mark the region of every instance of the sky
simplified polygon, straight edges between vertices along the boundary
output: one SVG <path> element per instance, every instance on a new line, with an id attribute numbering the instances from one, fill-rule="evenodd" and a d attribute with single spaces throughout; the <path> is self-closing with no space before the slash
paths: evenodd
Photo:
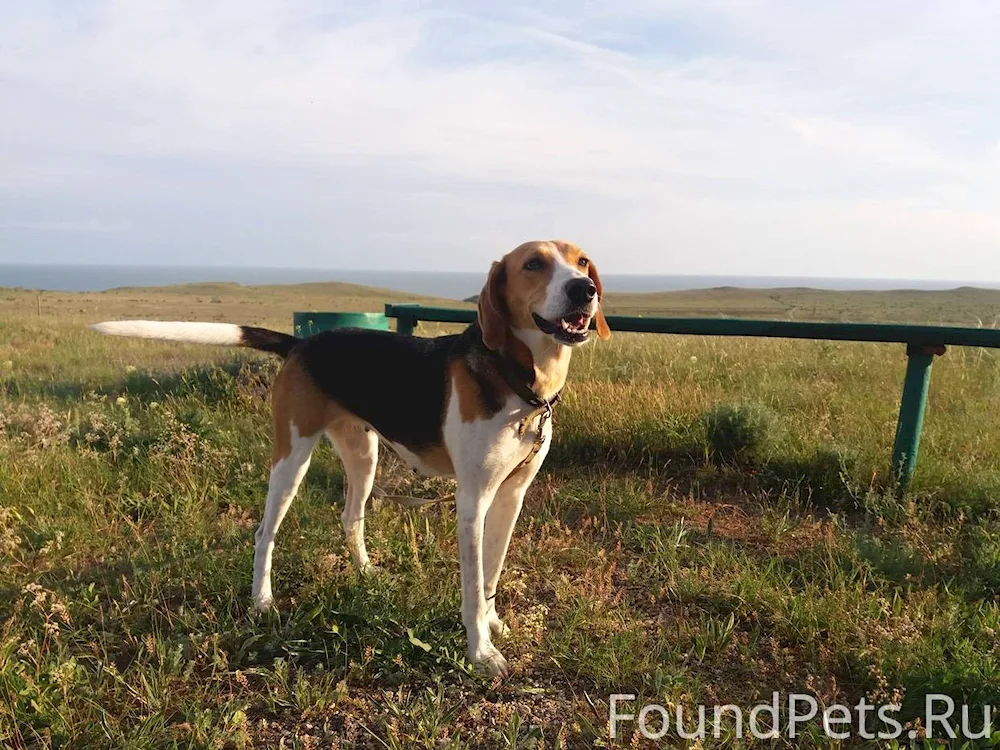
<path id="1" fill-rule="evenodd" d="M 1000 281 L 1000 4 L 992 0 L 675 0 L 485 2 L 346 0 L 0 0 L 0 262 L 221 265 L 478 271 L 523 240 L 556 237 L 577 242 L 604 271 L 616 273 L 783 275 Z"/>

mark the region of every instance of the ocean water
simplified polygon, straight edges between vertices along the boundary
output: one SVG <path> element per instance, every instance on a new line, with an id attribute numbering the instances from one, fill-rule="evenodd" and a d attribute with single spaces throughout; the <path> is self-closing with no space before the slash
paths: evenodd
<path id="1" fill-rule="evenodd" d="M 232 282 L 249 285 L 336 281 L 358 284 L 450 299 L 462 299 L 478 294 L 485 279 L 485 273 L 453 272 L 352 270 L 208 266 L 202 267 L 172 266 L 57 265 L 0 264 L 0 286 L 59 291 L 97 291 L 126 286 L 154 286 L 198 282 Z M 601 274 L 605 290 L 623 292 L 651 292 L 709 288 L 725 286 L 757 288 L 804 287 L 838 290 L 947 289 L 963 286 L 1000 288 L 999 283 L 955 280 L 939 281 L 895 279 L 821 278 L 813 277 L 704 275 L 641 275 Z"/>

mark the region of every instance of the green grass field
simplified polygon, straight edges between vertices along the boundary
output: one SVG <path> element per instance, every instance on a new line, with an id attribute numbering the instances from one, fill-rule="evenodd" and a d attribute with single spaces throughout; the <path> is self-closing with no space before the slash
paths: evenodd
<path id="1" fill-rule="evenodd" d="M 249 609 L 252 541 L 266 490 L 269 443 L 267 388 L 278 361 L 234 351 L 99 337 L 84 324 L 118 316 L 231 321 L 289 329 L 292 310 L 376 310 L 407 295 L 334 284 L 257 288 L 210 284 L 92 294 L 0 292 L 0 747 L 588 748 L 608 746 L 608 695 L 627 692 L 663 705 L 758 704 L 775 692 L 811 692 L 822 704 L 901 701 L 900 719 L 919 731 L 924 695 L 937 691 L 968 703 L 1000 703 L 1000 357 L 993 351 L 954 348 L 936 362 L 918 472 L 908 496 L 897 500 L 886 474 L 906 356 L 899 345 L 627 335 L 589 344 L 575 354 L 550 457 L 529 493 L 501 584 L 499 607 L 513 633 L 500 647 L 514 668 L 510 680 L 494 683 L 470 671 L 460 623 L 454 511 L 444 504 L 413 511 L 384 504 L 369 513 L 366 538 L 380 574 L 362 579 L 350 567 L 339 521 L 343 474 L 329 446 L 322 447 L 278 537 L 274 581 L 280 611 L 258 616 Z M 867 293 L 715 290 L 657 295 L 608 295 L 610 312 L 924 322 L 992 326 L 1000 309 L 1000 293 L 986 291 Z M 420 492 L 444 491 L 441 482 L 417 481 L 386 459 L 378 484 Z M 753 746 L 830 747 L 818 730 Z M 698 747 L 737 747 L 728 724 L 722 736 Z M 659 747 L 628 732 L 620 746 Z"/>

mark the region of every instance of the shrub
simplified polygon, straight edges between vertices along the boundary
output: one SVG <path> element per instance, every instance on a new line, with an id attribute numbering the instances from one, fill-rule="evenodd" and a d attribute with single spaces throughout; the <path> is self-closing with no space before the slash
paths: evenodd
<path id="1" fill-rule="evenodd" d="M 704 416 L 707 443 L 712 457 L 718 462 L 754 462 L 763 460 L 774 443 L 775 419 L 771 411 L 759 404 L 721 404 L 709 410 Z"/>

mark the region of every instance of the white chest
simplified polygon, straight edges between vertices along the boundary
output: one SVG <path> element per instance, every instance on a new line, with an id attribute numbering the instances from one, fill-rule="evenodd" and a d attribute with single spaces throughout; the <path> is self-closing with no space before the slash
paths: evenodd
<path id="1" fill-rule="evenodd" d="M 516 396 L 511 396 L 498 413 L 487 419 L 463 421 L 457 407 L 450 407 L 444 428 L 445 442 L 455 467 L 456 475 L 461 479 L 462 475 L 478 475 L 486 477 L 506 477 L 513 471 L 529 456 L 539 434 L 540 415 Z M 551 438 L 552 420 L 547 418 L 541 428 L 541 445 L 546 445 Z M 541 454 L 535 460 L 542 460 Z"/>

